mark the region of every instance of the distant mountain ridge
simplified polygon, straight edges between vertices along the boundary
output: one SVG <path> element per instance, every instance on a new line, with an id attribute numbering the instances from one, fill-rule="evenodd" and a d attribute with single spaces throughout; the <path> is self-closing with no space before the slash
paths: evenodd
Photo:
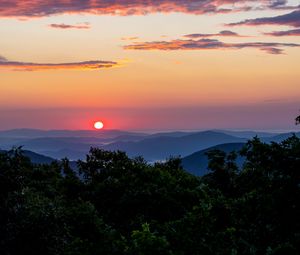
<path id="1" fill-rule="evenodd" d="M 245 138 L 250 139 L 256 136 L 261 137 L 259 138 L 272 137 L 278 135 L 275 133 L 264 132 L 258 131 L 237 131 L 225 130 L 221 130 L 215 129 L 217 130 L 212 130 L 214 131 L 223 133 L 237 137 Z"/>
<path id="2" fill-rule="evenodd" d="M 228 144 L 223 144 L 214 146 L 200 151 L 198 151 L 190 155 L 183 158 L 182 159 L 182 165 L 184 169 L 193 174 L 198 176 L 202 176 L 208 173 L 208 164 L 209 162 L 206 153 L 213 150 L 219 150 L 223 151 L 227 153 L 233 152 L 239 152 L 245 145 L 245 143 L 226 143 Z M 244 161 L 242 157 L 238 155 L 236 162 L 239 167 L 241 167 Z"/>
<path id="3" fill-rule="evenodd" d="M 0 137 L 17 137 L 22 138 L 20 137 L 30 138 L 53 137 L 87 137 L 106 138 L 110 138 L 119 136 L 124 135 L 139 135 L 141 136 L 148 135 L 144 133 L 115 130 L 103 130 L 99 131 L 95 130 L 51 130 L 29 129 L 11 129 L 13 130 L 8 130 L 0 131 Z"/>
<path id="4" fill-rule="evenodd" d="M 39 154 L 31 151 L 25 150 L 24 149 L 23 154 L 24 156 L 28 157 L 31 161 L 32 163 L 37 164 L 49 164 L 55 161 L 56 160 L 50 157 Z M 0 154 L 3 153 L 7 152 L 8 151 L 0 150 Z"/>
<path id="5" fill-rule="evenodd" d="M 102 148 L 109 150 L 122 150 L 128 153 L 129 156 L 137 156 L 141 155 L 148 160 L 158 160 L 167 158 L 171 156 L 185 156 L 196 151 L 219 144 L 233 142 L 245 142 L 246 140 L 242 138 L 239 138 L 221 133 L 210 131 L 205 131 L 203 132 L 195 133 L 183 136 L 176 137 L 164 136 L 160 136 L 152 138 L 146 138 L 140 141 L 136 142 L 118 142 L 107 145 Z"/>
<path id="6" fill-rule="evenodd" d="M 243 143 L 254 136 L 258 136 L 263 141 L 268 143 L 272 141 L 279 142 L 289 137 L 292 133 L 277 134 L 264 132 L 250 131 L 214 130 L 193 132 L 183 131 L 162 132 L 151 134 L 118 130 L 103 130 L 99 131 L 87 130 L 46 130 L 24 129 L 14 130 L 0 131 L 0 149 L 10 150 L 14 146 L 21 146 L 25 149 L 54 158 L 59 159 L 67 157 L 71 160 L 84 159 L 90 148 L 91 147 L 98 147 L 107 150 L 121 150 L 127 152 L 130 157 L 142 156 L 149 161 L 164 160 L 171 156 L 180 156 L 185 157 L 195 152 L 203 150 L 213 146 L 231 143 Z M 300 133 L 296 133 L 299 137 Z"/>

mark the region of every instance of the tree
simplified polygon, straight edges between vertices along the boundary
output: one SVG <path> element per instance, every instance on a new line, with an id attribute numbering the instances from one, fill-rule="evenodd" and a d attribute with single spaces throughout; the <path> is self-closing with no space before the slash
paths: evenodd
<path id="1" fill-rule="evenodd" d="M 234 195 L 234 185 L 235 179 L 237 175 L 238 168 L 235 162 L 237 157 L 236 153 L 234 152 L 227 154 L 225 152 L 218 150 L 212 150 L 206 153 L 208 157 L 209 161 L 208 167 L 211 172 L 203 178 L 207 180 L 207 183 L 209 183 L 215 188 L 219 189 L 223 193 L 226 195 Z"/>
<path id="2" fill-rule="evenodd" d="M 296 125 L 300 124 L 300 115 L 295 119 L 296 121 Z"/>
<path id="3" fill-rule="evenodd" d="M 170 250 L 170 246 L 168 242 L 164 236 L 160 236 L 156 233 L 150 232 L 150 228 L 148 223 L 142 225 L 142 230 L 137 230 L 133 231 L 131 236 L 132 240 L 132 246 L 130 250 L 129 254 L 136 255 L 154 255 L 152 254 L 161 255 L 172 255 L 172 252 Z"/>
<path id="4" fill-rule="evenodd" d="M 110 152 L 92 148 L 86 160 L 77 162 L 79 172 L 74 170 L 67 159 L 49 164 L 32 164 L 28 158 L 24 157 L 20 148 L 7 152 L 0 152 L 0 254 L 11 255 L 31 254 L 36 255 L 103 255 L 184 255 L 188 254 L 199 255 L 255 255 L 259 254 L 274 255 L 286 254 L 291 255 L 300 254 L 300 223 L 299 219 L 300 205 L 300 139 L 295 135 L 280 143 L 265 143 L 257 138 L 250 140 L 239 154 L 245 162 L 241 168 L 236 167 L 236 153 L 227 154 L 218 150 L 208 152 L 210 173 L 200 178 L 193 176 L 181 168 L 180 158 L 171 158 L 164 163 L 149 164 L 141 158 L 132 159 L 122 152 Z"/>

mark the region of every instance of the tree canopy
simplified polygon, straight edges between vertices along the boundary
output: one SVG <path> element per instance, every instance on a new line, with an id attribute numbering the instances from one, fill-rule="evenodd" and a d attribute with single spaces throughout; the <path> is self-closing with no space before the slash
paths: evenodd
<path id="1" fill-rule="evenodd" d="M 240 170 L 235 163 L 236 154 L 216 150 L 208 153 L 210 173 L 200 178 L 187 173 L 181 166 L 180 158 L 171 158 L 164 163 L 148 164 L 142 157 L 131 159 L 122 151 L 111 152 L 92 148 L 84 161 L 78 161 L 78 169 L 73 170 L 67 159 L 49 164 L 32 164 L 28 158 L 24 157 L 20 148 L 0 154 L 0 254 L 9 255 L 30 254 L 35 255 L 76 255 L 105 254 L 146 255 L 150 254 L 167 255 L 214 255 L 239 254 L 252 255 L 299 254 L 300 232 L 299 214 L 300 188 L 300 140 L 295 135 L 280 143 L 265 144 L 257 138 L 249 141 L 240 153 L 247 159 Z"/>

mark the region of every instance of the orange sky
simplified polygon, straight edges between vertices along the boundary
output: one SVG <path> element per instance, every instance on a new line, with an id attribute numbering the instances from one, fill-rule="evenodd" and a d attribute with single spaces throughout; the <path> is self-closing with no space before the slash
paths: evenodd
<path id="1" fill-rule="evenodd" d="M 87 13 L 59 13 L 35 16 L 42 7 L 38 5 L 26 12 L 21 9 L 11 10 L 0 0 L 0 4 L 6 11 L 0 11 L 0 129 L 27 127 L 41 128 L 91 129 L 93 120 L 103 120 L 108 128 L 141 130 L 227 128 L 290 129 L 294 128 L 293 118 L 299 113 L 300 81 L 299 62 L 300 56 L 299 35 L 279 36 L 265 35 L 274 31 L 290 31 L 297 32 L 298 24 L 286 24 L 285 16 L 270 20 L 265 18 L 287 15 L 297 10 L 296 6 L 300 1 L 289 1 L 285 7 L 266 7 L 265 1 L 255 1 L 261 4 L 263 10 L 244 11 L 235 6 L 236 10 L 221 13 L 222 1 L 212 1 L 218 8 L 212 13 L 204 13 L 205 6 L 200 6 L 201 12 L 194 10 L 190 13 L 181 6 L 170 1 L 161 1 L 163 6 L 170 4 L 168 9 L 175 9 L 169 13 L 152 10 L 146 15 L 132 15 L 126 6 L 126 16 L 109 14 L 93 13 L 93 4 Z M 250 24 L 229 26 L 224 24 L 237 23 L 249 19 L 259 24 L 254 26 Z M 137 1 L 134 1 L 134 10 L 142 11 L 146 8 Z M 224 30 L 234 32 L 240 36 L 223 36 L 219 33 Z M 186 38 L 187 34 L 199 34 L 197 38 Z M 277 21 L 277 24 L 263 24 Z M 50 5 L 47 10 L 52 10 Z"/>

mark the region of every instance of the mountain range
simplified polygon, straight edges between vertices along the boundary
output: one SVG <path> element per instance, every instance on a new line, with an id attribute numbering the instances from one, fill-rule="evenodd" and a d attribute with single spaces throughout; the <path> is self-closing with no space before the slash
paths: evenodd
<path id="1" fill-rule="evenodd" d="M 145 133 L 116 130 L 103 130 L 99 131 L 79 130 L 52 130 L 16 129 L 14 130 L 0 131 L 0 149 L 8 150 L 14 147 L 23 146 L 24 150 L 30 151 L 56 159 L 67 157 L 71 160 L 85 159 L 85 156 L 91 147 L 98 147 L 107 150 L 119 150 L 124 151 L 131 157 L 142 156 L 149 162 L 164 160 L 171 156 L 182 156 L 184 163 L 187 157 L 194 153 L 199 153 L 198 156 L 202 159 L 206 149 L 216 146 L 220 146 L 227 151 L 235 144 L 242 144 L 252 137 L 257 136 L 265 142 L 280 142 L 293 134 L 291 133 L 274 133 L 250 131 L 215 130 L 195 132 L 162 132 L 149 134 Z M 300 137 L 300 132 L 295 134 Z M 192 172 L 196 168 L 190 168 Z M 191 165 L 186 166 L 191 167 Z"/>

